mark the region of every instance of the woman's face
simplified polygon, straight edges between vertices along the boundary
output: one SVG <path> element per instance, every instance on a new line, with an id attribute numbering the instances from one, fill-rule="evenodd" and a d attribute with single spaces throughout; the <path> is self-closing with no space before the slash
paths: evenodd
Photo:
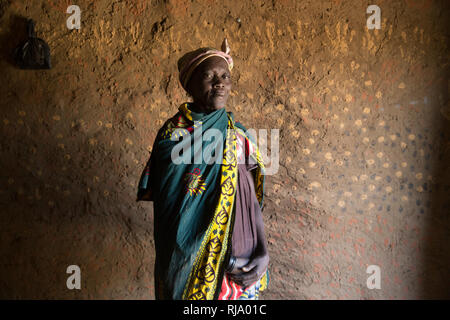
<path id="1" fill-rule="evenodd" d="M 195 70 L 188 84 L 188 91 L 192 96 L 194 100 L 194 104 L 203 112 L 210 112 L 225 107 L 231 88 L 231 74 L 228 68 L 228 65 L 224 59 L 220 57 L 214 56 L 203 61 Z"/>

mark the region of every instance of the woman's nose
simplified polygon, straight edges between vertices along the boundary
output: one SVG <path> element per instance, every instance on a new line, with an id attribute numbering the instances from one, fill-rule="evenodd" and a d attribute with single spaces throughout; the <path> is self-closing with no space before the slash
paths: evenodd
<path id="1" fill-rule="evenodd" d="M 215 81 L 213 86 L 216 88 L 219 88 L 224 86 L 223 81 L 220 77 L 216 77 Z"/>

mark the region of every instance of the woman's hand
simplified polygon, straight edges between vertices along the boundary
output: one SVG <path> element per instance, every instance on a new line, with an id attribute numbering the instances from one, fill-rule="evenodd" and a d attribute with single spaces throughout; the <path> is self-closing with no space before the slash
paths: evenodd
<path id="1" fill-rule="evenodd" d="M 237 258 L 235 266 L 233 270 L 229 275 L 231 280 L 241 286 L 246 287 L 250 286 L 261 278 L 266 271 L 269 263 L 269 257 L 266 251 L 265 253 L 253 256 L 250 260 L 246 259 Z M 244 259 L 248 261 L 248 263 L 244 264 L 245 263 Z"/>
<path id="2" fill-rule="evenodd" d="M 234 269 L 227 273 L 231 274 L 229 275 L 234 274 L 238 274 L 242 273 L 242 270 L 240 270 L 250 262 L 250 259 L 248 258 L 236 258 L 236 260 L 235 264 L 233 268 Z"/>

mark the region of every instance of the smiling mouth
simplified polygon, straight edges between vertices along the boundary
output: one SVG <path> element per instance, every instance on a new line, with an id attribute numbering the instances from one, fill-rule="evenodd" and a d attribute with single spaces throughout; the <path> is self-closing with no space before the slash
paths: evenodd
<path id="1" fill-rule="evenodd" d="M 215 91 L 211 94 L 214 96 L 223 97 L 225 96 L 225 91 L 221 91 L 223 90 L 219 91 Z"/>

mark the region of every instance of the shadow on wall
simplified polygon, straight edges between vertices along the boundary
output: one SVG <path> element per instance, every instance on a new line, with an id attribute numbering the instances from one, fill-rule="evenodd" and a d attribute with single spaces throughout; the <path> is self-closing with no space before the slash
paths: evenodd
<path id="1" fill-rule="evenodd" d="M 438 134 L 433 141 L 438 144 L 437 153 L 434 157 L 435 161 L 433 168 L 433 186 L 435 189 L 431 194 L 431 208 L 429 212 L 431 215 L 425 222 L 424 254 L 423 258 L 425 264 L 423 269 L 424 273 L 421 278 L 422 284 L 422 296 L 426 299 L 450 299 L 450 279 L 449 275 L 450 265 L 450 166 L 450 118 L 448 117 L 450 108 L 449 92 L 447 87 L 434 88 L 437 93 L 443 93 L 443 97 L 439 100 L 439 119 L 436 119 L 435 123 L 440 125 L 437 129 Z M 439 82 L 443 85 L 447 86 L 450 72 L 450 67 L 444 71 L 444 77 L 447 81 Z M 446 278 L 446 282 L 441 280 Z M 446 116 L 443 112 L 447 112 Z"/>
<path id="2" fill-rule="evenodd" d="M 14 15 L 11 18 L 10 26 L 10 30 L 14 30 L 16 32 L 3 32 L 0 36 L 0 58 L 11 66 L 15 66 L 14 57 L 14 49 L 21 43 L 27 39 L 27 18 L 22 16 Z M 0 20 L 2 17 L 2 13 L 0 8 Z"/>
<path id="3" fill-rule="evenodd" d="M 70 161 L 61 157 L 59 143 L 50 124 L 44 119 L 39 124 L 37 116 L 46 117 L 53 96 L 58 87 L 47 85 L 46 81 L 59 69 L 51 70 L 23 70 L 16 68 L 12 53 L 17 45 L 26 39 L 26 17 L 15 16 L 10 19 L 9 29 L 14 31 L 0 33 L 0 59 L 4 79 L 11 79 L 18 73 L 23 80 L 11 87 L 12 96 L 8 98 L 18 110 L 3 110 L 12 117 L 21 109 L 28 115 L 35 116 L 19 125 L 12 122 L 4 128 L 0 145 L 2 152 L 2 178 L 9 183 L 6 187 L 8 192 L 1 193 L 0 202 L 2 210 L 0 217 L 0 255 L 2 259 L 0 266 L 0 299 L 85 299 L 148 298 L 153 294 L 152 263 L 153 259 L 148 226 L 138 219 L 130 219 L 129 195 L 111 192 L 108 197 L 103 196 L 104 188 L 87 191 L 89 180 L 99 164 L 108 160 L 115 150 L 109 149 L 107 144 L 100 144 L 88 155 L 80 151 L 72 153 Z M 81 290 L 69 290 L 65 284 L 69 276 L 66 272 L 68 265 L 78 265 L 81 270 Z M 74 138 L 69 142 L 75 146 L 86 144 L 86 137 L 78 126 L 73 126 L 68 133 Z M 30 93 L 38 86 L 43 87 L 44 99 L 33 103 Z M 2 108 L 8 107 L 10 103 L 3 103 Z M 43 72 L 48 74 L 41 78 Z"/>

